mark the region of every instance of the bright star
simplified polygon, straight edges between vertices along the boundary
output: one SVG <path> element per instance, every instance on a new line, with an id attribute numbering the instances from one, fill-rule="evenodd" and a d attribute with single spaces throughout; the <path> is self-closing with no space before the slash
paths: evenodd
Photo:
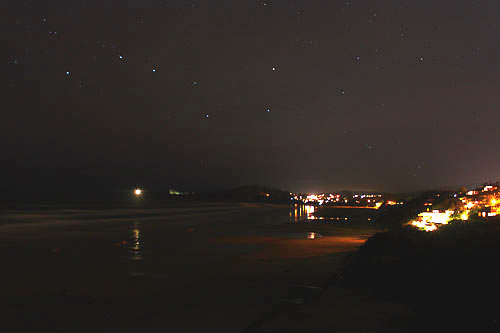
<path id="1" fill-rule="evenodd" d="M 120 58 L 118 59 L 123 59 L 123 56 L 121 55 L 117 56 Z"/>
<path id="2" fill-rule="evenodd" d="M 69 76 L 70 74 L 70 72 L 68 71 L 66 71 L 66 75 Z"/>

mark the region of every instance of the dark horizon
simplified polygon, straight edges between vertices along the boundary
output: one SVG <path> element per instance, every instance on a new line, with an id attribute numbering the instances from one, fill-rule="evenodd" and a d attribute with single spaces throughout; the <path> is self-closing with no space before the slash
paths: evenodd
<path id="1" fill-rule="evenodd" d="M 229 193 L 242 188 L 256 188 L 295 193 L 344 193 L 348 192 L 357 193 L 373 193 L 387 195 L 406 195 L 413 196 L 417 194 L 436 191 L 455 191 L 464 186 L 468 190 L 475 189 L 485 184 L 495 183 L 495 181 L 485 181 L 476 183 L 452 185 L 437 187 L 398 191 L 391 192 L 366 189 L 358 189 L 346 188 L 322 191 L 296 191 L 285 188 L 281 188 L 264 184 L 247 184 L 229 187 L 220 187 L 198 191 L 187 191 L 181 188 L 163 188 L 143 186 L 139 184 L 126 187 L 111 189 L 97 187 L 79 187 L 62 189 L 46 188 L 31 189 L 26 191 L 14 188 L 8 190 L 0 194 L 0 198 L 3 202 L 13 204 L 17 202 L 21 203 L 37 203 L 35 202 L 56 204 L 85 202 L 99 204 L 113 203 L 135 202 L 139 200 L 133 193 L 135 189 L 141 189 L 143 193 L 139 201 L 151 204 L 157 204 L 165 201 L 166 203 L 172 199 L 180 199 L 199 200 L 198 195 L 203 195 L 203 200 L 212 200 L 211 194 Z M 172 195 L 169 191 L 172 190 L 180 191 L 182 195 Z M 223 201 L 229 199 L 218 198 Z"/>

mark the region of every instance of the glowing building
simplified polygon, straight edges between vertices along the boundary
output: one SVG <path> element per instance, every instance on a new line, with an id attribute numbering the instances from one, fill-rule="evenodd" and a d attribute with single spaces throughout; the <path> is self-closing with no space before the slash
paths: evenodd
<path id="1" fill-rule="evenodd" d="M 431 212 L 423 212 L 419 214 L 420 219 L 425 223 L 447 224 L 450 219 L 450 217 L 454 212 L 455 211 L 449 210 L 444 211 L 446 212 L 441 212 L 438 210 L 434 210 Z"/>

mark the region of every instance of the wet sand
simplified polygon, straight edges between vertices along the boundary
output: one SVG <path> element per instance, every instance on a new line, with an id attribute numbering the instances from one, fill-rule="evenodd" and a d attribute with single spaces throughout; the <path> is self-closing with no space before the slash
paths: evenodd
<path id="1" fill-rule="evenodd" d="M 285 326 L 279 320 L 282 306 L 304 302 L 303 286 L 317 286 L 323 288 L 330 277 L 338 271 L 340 260 L 361 245 L 377 229 L 369 225 L 358 226 L 320 221 L 305 223 L 289 223 L 289 206 L 202 204 L 196 207 L 150 210 L 122 209 L 118 212 L 86 209 L 71 212 L 51 211 L 22 212 L 18 211 L 4 212 L 0 218 L 0 241 L 3 270 L 1 281 L 3 288 L 1 306 L 9 332 L 48 329 L 55 331 L 126 331 L 219 332 L 266 331 L 266 325 Z M 320 232 L 324 237 L 314 240 L 306 240 L 308 231 Z"/>

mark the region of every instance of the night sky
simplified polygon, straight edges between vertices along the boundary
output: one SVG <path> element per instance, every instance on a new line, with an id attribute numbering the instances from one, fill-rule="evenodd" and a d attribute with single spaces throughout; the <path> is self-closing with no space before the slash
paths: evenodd
<path id="1" fill-rule="evenodd" d="M 2 1 L 2 51 L 1 174 L 3 187 L 24 191 L 86 189 L 124 190 L 139 185 L 151 190 L 175 189 L 189 191 L 217 189 L 249 184 L 269 185 L 294 191 L 332 191 L 340 189 L 398 191 L 467 184 L 500 179 L 499 139 L 497 130 L 500 119 L 500 5 L 499 1 L 421 0 L 383 1 L 290 0 L 276 1 L 225 0 L 197 1 L 167 0 L 31 1 Z"/>

